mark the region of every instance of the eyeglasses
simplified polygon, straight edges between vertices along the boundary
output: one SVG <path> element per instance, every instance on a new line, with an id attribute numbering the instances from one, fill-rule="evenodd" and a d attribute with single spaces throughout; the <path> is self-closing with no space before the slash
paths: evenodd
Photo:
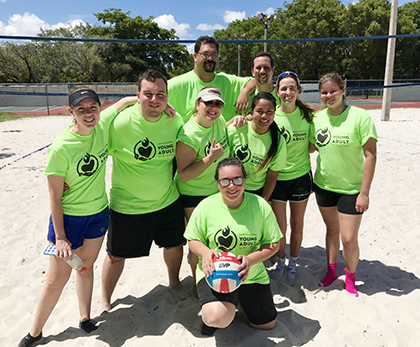
<path id="1" fill-rule="evenodd" d="M 198 52 L 198 54 L 200 54 L 203 58 L 208 59 L 208 58 L 217 59 L 219 55 L 217 54 L 219 53 L 206 53 Z"/>
<path id="2" fill-rule="evenodd" d="M 207 107 L 212 107 L 221 108 L 223 107 L 223 103 L 219 101 L 207 101 L 201 100 L 205 105 Z"/>
<path id="3" fill-rule="evenodd" d="M 231 182 L 236 186 L 239 186 L 243 184 L 243 177 L 235 177 L 232 179 L 225 178 L 218 180 L 218 183 L 224 188 L 228 187 L 229 186 Z"/>
<path id="4" fill-rule="evenodd" d="M 278 76 L 278 80 L 283 79 L 281 78 L 289 77 L 291 76 L 296 78 L 299 83 L 299 79 L 296 73 L 289 71 L 287 71 L 282 73 Z"/>

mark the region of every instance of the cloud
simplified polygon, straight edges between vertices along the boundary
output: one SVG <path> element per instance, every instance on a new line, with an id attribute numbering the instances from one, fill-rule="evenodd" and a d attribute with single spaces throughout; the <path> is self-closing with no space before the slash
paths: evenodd
<path id="1" fill-rule="evenodd" d="M 8 18 L 8 25 L 0 21 L 0 35 L 19 36 L 35 36 L 39 34 L 41 29 L 47 29 L 47 30 L 74 26 L 85 23 L 82 20 L 78 19 L 73 20 L 66 23 L 59 22 L 59 23 L 51 25 L 45 22 L 35 15 L 27 12 L 23 13 L 25 15 L 15 14 Z"/>
<path id="2" fill-rule="evenodd" d="M 0 0 L 0 2 L 6 2 L 6 0 Z"/>
<path id="3" fill-rule="evenodd" d="M 200 23 L 196 28 L 197 30 L 206 31 L 220 30 L 225 29 L 222 25 L 218 24 L 210 25 L 211 24 Z"/>
<path id="4" fill-rule="evenodd" d="M 225 23 L 229 23 L 236 20 L 241 20 L 246 18 L 246 12 L 244 11 L 240 12 L 236 11 L 225 11 L 223 18 Z"/>
<path id="5" fill-rule="evenodd" d="M 175 29 L 175 32 L 177 36 L 181 39 L 186 39 L 192 37 L 192 34 L 188 32 L 188 29 L 190 29 L 190 25 L 187 23 L 178 24 L 175 20 L 173 15 L 169 14 L 169 15 L 164 14 L 164 15 L 159 16 L 153 20 L 159 25 L 159 27 L 170 30 L 171 29 Z"/>

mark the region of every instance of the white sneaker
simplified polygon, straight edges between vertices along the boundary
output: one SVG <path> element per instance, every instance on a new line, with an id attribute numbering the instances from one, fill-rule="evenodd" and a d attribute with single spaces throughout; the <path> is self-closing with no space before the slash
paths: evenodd
<path id="1" fill-rule="evenodd" d="M 285 262 L 285 256 L 281 257 L 277 257 L 277 262 L 276 267 L 274 270 L 274 271 L 279 278 L 282 278 L 284 274 L 286 269 Z"/>

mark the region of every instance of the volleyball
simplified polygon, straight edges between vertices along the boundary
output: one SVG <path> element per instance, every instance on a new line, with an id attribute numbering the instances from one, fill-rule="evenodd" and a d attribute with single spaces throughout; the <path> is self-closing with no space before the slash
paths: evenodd
<path id="1" fill-rule="evenodd" d="M 238 268 L 241 264 L 237 257 L 233 254 L 228 252 L 220 252 L 218 258 L 213 256 L 213 261 L 216 269 L 213 274 L 206 278 L 207 282 L 211 288 L 217 292 L 222 293 L 230 293 L 236 290 L 241 284 Z"/>

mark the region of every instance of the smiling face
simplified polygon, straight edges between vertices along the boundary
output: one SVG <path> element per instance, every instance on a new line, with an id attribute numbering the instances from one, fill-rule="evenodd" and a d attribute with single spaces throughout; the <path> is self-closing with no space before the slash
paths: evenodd
<path id="1" fill-rule="evenodd" d="M 320 93 L 321 99 L 323 103 L 328 109 L 334 113 L 340 113 L 344 106 L 345 87 L 341 88 L 332 80 L 328 80 L 320 86 Z"/>
<path id="2" fill-rule="evenodd" d="M 145 79 L 141 81 L 141 88 L 139 92 L 137 92 L 137 97 L 138 99 L 140 112 L 144 119 L 151 122 L 154 122 L 159 120 L 167 104 L 167 95 L 166 84 L 164 80 L 157 77 L 154 82 L 145 80 Z"/>
<path id="3" fill-rule="evenodd" d="M 253 120 L 252 127 L 255 132 L 259 134 L 264 134 L 268 132 L 270 126 L 274 120 L 275 106 L 272 101 L 265 99 L 261 99 L 257 101 L 257 102 L 252 113 Z"/>
<path id="4" fill-rule="evenodd" d="M 198 53 L 194 53 L 195 66 L 200 73 L 213 73 L 216 67 L 218 60 L 218 51 L 216 45 L 212 43 L 202 43 L 202 44 Z"/>
<path id="5" fill-rule="evenodd" d="M 223 103 L 218 100 L 212 100 L 205 102 L 201 99 L 196 101 L 196 111 L 194 119 L 198 124 L 206 128 L 210 128 L 213 123 L 216 120 L 220 117 Z"/>
<path id="6" fill-rule="evenodd" d="M 98 124 L 100 117 L 100 106 L 96 100 L 92 98 L 86 98 L 81 101 L 73 108 L 69 107 L 70 114 L 74 117 L 75 121 L 75 125 L 70 129 L 75 133 L 82 135 L 89 135 L 92 131 L 94 127 Z"/>
<path id="7" fill-rule="evenodd" d="M 231 165 L 227 166 L 223 166 L 219 168 L 218 180 L 224 179 L 228 179 L 231 181 L 227 187 L 222 187 L 218 181 L 218 186 L 223 202 L 230 208 L 238 208 L 242 203 L 244 198 L 245 182 L 244 178 L 241 185 L 237 186 L 233 184 L 232 179 L 236 177 L 243 177 L 242 171 L 240 167 L 236 165 Z"/>
<path id="8" fill-rule="evenodd" d="M 261 56 L 254 59 L 254 66 L 251 70 L 253 76 L 256 80 L 258 84 L 264 85 L 267 84 L 272 83 L 272 77 L 274 72 L 274 68 L 271 64 L 270 58 L 267 56 Z"/>
<path id="9" fill-rule="evenodd" d="M 296 99 L 297 99 L 300 92 L 297 85 L 296 80 L 291 77 L 286 77 L 279 81 L 279 87 L 277 91 L 277 94 L 281 100 L 281 104 L 287 105 L 291 105 L 295 106 L 296 104 Z"/>

